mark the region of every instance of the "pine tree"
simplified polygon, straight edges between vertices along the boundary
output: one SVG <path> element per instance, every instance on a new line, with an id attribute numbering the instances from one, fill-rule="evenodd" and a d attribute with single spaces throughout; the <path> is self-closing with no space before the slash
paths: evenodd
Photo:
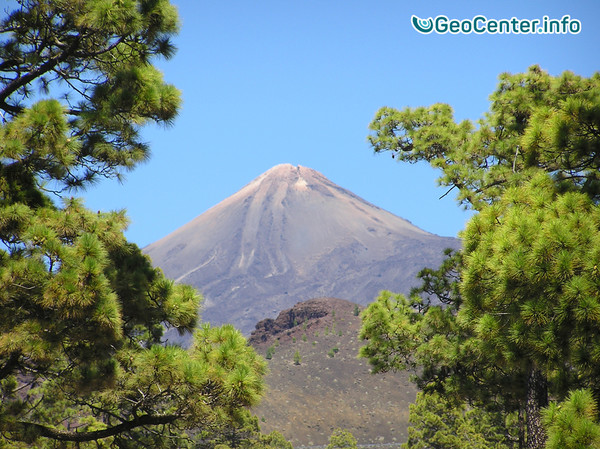
<path id="1" fill-rule="evenodd" d="M 597 390 L 599 385 L 596 367 L 598 324 L 598 215 L 596 203 L 600 200 L 598 150 L 600 146 L 600 74 L 586 79 L 567 72 L 555 79 L 534 65 L 526 74 L 501 75 L 498 90 L 492 95 L 490 112 L 474 126 L 470 121 L 455 123 L 449 105 L 437 104 L 427 108 L 403 109 L 381 108 L 371 125 L 373 133 L 369 138 L 376 152 L 390 151 L 395 159 L 408 162 L 426 161 L 443 172 L 438 182 L 458 191 L 458 201 L 481 212 L 473 218 L 462 235 L 465 249 L 443 273 L 432 270 L 422 272 L 424 283 L 417 297 L 406 298 L 386 293 L 364 312 L 362 337 L 370 341 L 362 351 L 378 371 L 412 368 L 421 370 L 416 379 L 423 389 L 443 392 L 444 396 L 498 401 L 507 413 L 515 410 L 529 429 L 521 429 L 520 447 L 540 448 L 545 440 L 540 411 L 547 404 L 549 392 L 560 400 L 573 388 L 586 387 Z M 442 308 L 428 301 L 432 294 L 444 304 Z"/>
<path id="2" fill-rule="evenodd" d="M 325 449 L 357 449 L 357 443 L 356 439 L 351 432 L 345 429 L 337 428 L 331 434 L 329 439 L 329 443 Z"/>
<path id="3" fill-rule="evenodd" d="M 600 161 L 596 155 L 600 142 L 600 72 L 587 79 L 568 72 L 554 78 L 535 65 L 525 73 L 514 74 L 502 73 L 497 90 L 490 96 L 491 104 L 490 111 L 475 124 L 468 119 L 456 124 L 450 105 L 438 103 L 429 107 L 407 108 L 400 110 L 388 107 L 381 108 L 369 126 L 372 132 L 368 139 L 376 152 L 391 152 L 393 158 L 399 161 L 413 163 L 423 160 L 441 171 L 439 184 L 458 191 L 458 200 L 466 206 L 479 209 L 500 196 L 510 180 L 527 179 L 538 170 L 550 173 L 563 188 L 576 187 L 597 200 L 600 194 Z"/>
<path id="4" fill-rule="evenodd" d="M 265 366 L 239 332 L 229 327 L 199 329 L 192 350 L 160 345 L 165 325 L 184 333 L 194 330 L 201 297 L 193 288 L 171 282 L 122 234 L 128 223 L 124 212 L 90 212 L 81 201 L 70 196 L 75 189 L 88 187 L 100 177 L 119 178 L 148 157 L 149 148 L 138 136 L 142 126 L 150 122 L 168 124 L 175 118 L 180 102 L 179 91 L 164 81 L 152 62 L 158 57 L 169 57 L 175 52 L 169 38 L 179 29 L 176 9 L 166 0 L 114 1 L 110 0 L 17 0 L 0 22 L 0 109 L 2 113 L 0 135 L 0 434 L 12 447 L 60 447 L 145 446 L 184 446 L 195 436 L 243 425 L 250 419 L 244 407 L 256 403 L 262 391 Z"/>
<path id="5" fill-rule="evenodd" d="M 409 420 L 411 424 L 408 430 L 408 441 L 402 445 L 403 449 L 427 449 L 431 448 L 442 449 L 507 449 L 511 447 L 511 431 L 516 431 L 514 424 L 508 424 L 503 414 L 496 411 L 488 411 L 482 408 L 476 408 L 470 407 L 463 403 L 450 401 L 437 393 L 428 393 L 419 392 L 417 396 L 415 403 L 410 406 Z"/>
<path id="6" fill-rule="evenodd" d="M 577 390 L 572 392 L 566 400 L 560 404 L 553 403 L 544 413 L 544 419 L 549 434 L 546 449 L 566 449 L 587 448 L 594 449 L 600 447 L 600 425 L 597 421 L 597 404 L 589 390 Z"/>
<path id="7" fill-rule="evenodd" d="M 565 396 L 566 389 L 585 385 L 597 390 L 600 386 L 597 367 L 600 362 L 600 275 L 597 268 L 600 264 L 600 209 L 586 195 L 576 192 L 557 194 L 551 179 L 544 174 L 521 186 L 508 189 L 499 201 L 473 218 L 462 235 L 465 255 L 461 284 L 464 301 L 457 318 L 460 323 L 472 328 L 482 351 L 508 369 L 520 369 L 526 372 L 528 439 L 539 439 L 538 447 L 542 446 L 545 439 L 541 424 L 541 408 L 547 406 L 549 385 L 557 395 Z"/>

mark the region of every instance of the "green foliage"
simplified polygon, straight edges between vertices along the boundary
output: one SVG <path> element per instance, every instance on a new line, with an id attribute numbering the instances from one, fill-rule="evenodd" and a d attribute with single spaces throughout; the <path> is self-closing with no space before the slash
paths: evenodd
<path id="1" fill-rule="evenodd" d="M 568 398 L 560 404 L 552 403 L 544 412 L 544 422 L 548 431 L 548 440 L 545 449 L 553 449 L 600 448 L 600 425 L 597 421 L 597 404 L 589 390 L 577 390 L 570 393 Z"/>
<path id="2" fill-rule="evenodd" d="M 480 350 L 506 368 L 532 364 L 544 372 L 554 386 L 562 387 L 561 395 L 581 381 L 598 385 L 598 350 L 600 346 L 600 260 L 600 210 L 588 196 L 577 192 L 557 193 L 549 177 L 541 175 L 519 187 L 509 188 L 499 201 L 473 218 L 462 235 L 465 253 L 461 287 L 464 301 L 457 317 L 462 326 L 469 326 L 480 344 Z"/>
<path id="3" fill-rule="evenodd" d="M 413 352 L 418 357 L 417 349 L 423 344 L 427 342 L 429 336 L 421 332 L 423 316 L 414 311 L 409 301 L 402 295 L 396 295 L 388 291 L 383 291 L 375 301 L 369 305 L 362 315 L 363 323 L 360 334 L 360 338 L 368 342 L 360 348 L 359 355 L 368 359 L 374 373 L 386 372 L 390 370 L 403 370 L 419 365 L 419 360 L 412 357 Z"/>
<path id="4" fill-rule="evenodd" d="M 245 408 L 256 403 L 262 393 L 265 365 L 233 327 L 199 329 L 192 350 L 161 345 L 165 326 L 189 334 L 196 326 L 201 297 L 193 288 L 168 281 L 136 245 L 127 242 L 123 235 L 128 222 L 124 212 L 91 212 L 64 192 L 91 185 L 101 177 L 118 178 L 148 158 L 149 150 L 138 135 L 143 125 L 152 122 L 168 125 L 175 117 L 180 105 L 179 91 L 163 82 L 161 73 L 152 65 L 157 57 L 170 57 L 174 51 L 169 39 L 179 26 L 176 10 L 167 0 L 74 0 L 19 0 L 6 7 L 6 15 L 0 20 L 0 107 L 2 118 L 0 130 L 0 432 L 9 447 L 189 447 L 194 438 L 205 441 L 232 429 L 246 428 L 252 419 Z"/>
<path id="5" fill-rule="evenodd" d="M 354 317 L 355 316 L 359 316 L 360 312 L 360 308 L 359 308 L 358 304 L 355 304 L 353 312 Z"/>
<path id="6" fill-rule="evenodd" d="M 285 439 L 279 432 L 274 431 L 266 435 L 259 434 L 254 440 L 250 440 L 250 444 L 244 444 L 242 447 L 250 449 L 293 449 L 292 444 Z"/>
<path id="7" fill-rule="evenodd" d="M 586 79 L 567 71 L 558 77 L 553 77 L 536 66 L 532 66 L 525 74 L 501 74 L 497 90 L 490 97 L 492 103 L 489 113 L 475 124 L 467 120 L 455 123 L 451 106 L 444 104 L 399 110 L 387 107 L 381 108 L 370 125 L 372 132 L 368 139 L 376 152 L 390 151 L 397 160 L 411 163 L 425 161 L 442 172 L 438 181 L 442 185 L 458 189 L 458 200 L 478 210 L 501 196 L 507 184 L 528 177 L 538 169 L 551 173 L 559 184 L 566 188 L 575 187 L 596 199 L 600 194 L 600 165 L 596 156 L 600 143 L 600 73 Z"/>
<path id="8" fill-rule="evenodd" d="M 462 403 L 451 402 L 436 393 L 418 393 L 415 403 L 411 405 L 409 418 L 410 422 L 408 441 L 401 446 L 405 449 L 453 449 L 457 448 L 472 449 L 507 449 L 511 446 L 509 429 L 502 414 L 478 408 L 471 408 Z"/>
<path id="9" fill-rule="evenodd" d="M 2 129 L 2 178 L 19 190 L 32 182 L 53 181 L 58 189 L 88 185 L 97 177 L 118 176 L 148 158 L 148 148 L 139 137 L 139 127 L 149 122 L 170 123 L 174 118 L 180 105 L 179 92 L 171 85 L 164 83 L 161 74 L 150 62 L 158 57 L 171 57 L 175 52 L 169 38 L 179 29 L 176 8 L 166 0 L 117 2 L 102 0 L 66 2 L 54 0 L 44 2 L 19 0 L 1 21 L 0 68 L 0 105 L 6 121 Z M 48 93 L 65 94 L 64 101 L 46 100 Z"/>
<path id="10" fill-rule="evenodd" d="M 307 342 L 307 335 L 304 333 L 302 336 L 302 340 L 303 342 Z"/>
<path id="11" fill-rule="evenodd" d="M 336 355 L 339 351 L 339 348 L 336 346 L 329 350 L 327 355 L 331 358 L 335 357 L 335 353 Z"/>
<path id="12" fill-rule="evenodd" d="M 226 428 L 218 433 L 196 435 L 187 442 L 189 448 L 207 447 L 223 449 L 237 448 L 244 449 L 293 449 L 292 445 L 279 432 L 275 431 L 268 434 L 261 433 L 257 418 L 246 413 L 240 423 L 236 428 Z"/>
<path id="13" fill-rule="evenodd" d="M 40 436 L 55 439 L 60 438 L 62 426 L 48 431 L 36 427 L 29 423 L 36 423 L 46 426 L 79 417 L 80 423 L 77 434 L 67 434 L 72 441 L 104 440 L 117 442 L 129 439 L 144 439 L 155 444 L 165 441 L 179 441 L 178 445 L 190 438 L 180 434 L 176 429 L 199 429 L 202 439 L 241 426 L 247 418 L 243 408 L 257 403 L 263 392 L 262 378 L 266 371 L 264 363 L 248 345 L 241 333 L 230 326 L 211 328 L 207 324 L 195 333 L 195 345 L 189 352 L 179 347 L 154 345 L 144 351 L 132 346 L 117 353 L 116 374 L 112 373 L 111 388 L 96 389 L 94 383 L 83 383 L 85 390 L 77 386 L 71 377 L 47 380 L 38 388 L 32 388 L 27 393 L 28 400 L 37 400 L 35 408 L 19 407 L 14 391 L 3 396 L 2 413 L 6 418 L 2 424 L 5 436 L 19 440 L 35 440 Z M 167 434 L 143 431 L 134 426 L 127 432 L 112 432 L 111 417 L 119 417 L 119 421 L 134 424 L 138 419 L 142 425 L 175 425 Z M 104 374 L 100 369 L 92 374 L 88 369 L 87 376 Z M 141 418 L 137 410 L 144 410 Z M 108 430 L 108 434 L 94 433 Z"/>
<path id="14" fill-rule="evenodd" d="M 296 350 L 293 357 L 294 365 L 300 365 L 302 359 L 300 354 L 298 350 Z"/>
<path id="15" fill-rule="evenodd" d="M 249 434 L 236 441 L 225 441 L 215 445 L 215 449 L 229 449 L 234 447 L 244 449 L 293 449 L 292 444 L 286 440 L 279 432 L 275 431 L 268 434 L 262 434 L 256 430 L 252 430 Z"/>
<path id="16" fill-rule="evenodd" d="M 595 314 L 595 304 L 600 301 L 600 278 L 598 274 L 600 238 L 600 210 L 586 195 L 576 192 L 558 193 L 550 179 L 544 174 L 521 186 L 509 188 L 500 200 L 473 218 L 463 234 L 464 253 L 449 258 L 438 273 L 428 269 L 420 274 L 425 283 L 418 293 L 433 294 L 445 303 L 445 307 L 430 305 L 429 300 L 414 296 L 409 300 L 402 296 L 385 292 L 363 312 L 361 338 L 369 340 L 361 350 L 361 355 L 368 358 L 375 372 L 397 369 L 411 369 L 418 373 L 414 378 L 424 391 L 440 391 L 448 398 L 459 397 L 486 403 L 493 401 L 503 406 L 506 414 L 525 410 L 529 390 L 528 377 L 533 368 L 541 372 L 553 395 L 564 397 L 571 389 L 586 386 L 596 391 L 600 384 L 597 371 L 600 327 L 600 315 Z M 544 406 L 544 397 L 539 397 L 539 407 Z M 533 419 L 535 411 L 531 411 L 528 419 Z"/>
<path id="17" fill-rule="evenodd" d="M 329 443 L 325 449 L 357 449 L 357 442 L 355 438 L 349 430 L 338 428 L 332 432 L 329 439 Z"/>
<path id="18" fill-rule="evenodd" d="M 507 415 L 516 412 L 527 424 L 527 447 L 541 448 L 545 439 L 539 412 L 547 403 L 549 393 L 561 400 L 574 388 L 590 388 L 596 397 L 600 391 L 598 364 L 600 324 L 599 239 L 600 167 L 597 156 L 600 146 L 600 73 L 586 79 L 567 72 L 555 78 L 533 65 L 525 74 L 501 74 L 499 88 L 492 94 L 490 111 L 475 125 L 467 120 L 456 124 L 451 107 L 445 104 L 405 109 L 382 108 L 373 120 L 369 139 L 376 152 L 390 151 L 395 159 L 410 163 L 425 161 L 441 171 L 440 184 L 457 189 L 459 202 L 478 211 L 461 236 L 464 244 L 462 254 L 450 255 L 440 270 L 422 270 L 423 285 L 408 298 L 385 292 L 363 314 L 362 338 L 369 341 L 360 353 L 371 361 L 375 372 L 397 369 L 414 369 L 416 383 L 427 392 L 439 392 L 446 399 L 466 399 L 480 403 L 496 403 Z M 524 445 L 525 431 L 518 439 Z"/>
<path id="19" fill-rule="evenodd" d="M 198 367 L 192 366 L 192 368 L 201 368 L 206 369 L 209 376 L 205 376 L 203 390 L 215 391 L 215 398 L 210 402 L 213 406 L 224 405 L 231 407 L 244 407 L 254 405 L 259 401 L 263 391 L 263 382 L 262 378 L 266 372 L 266 364 L 247 343 L 242 334 L 231 325 L 226 325 L 216 328 L 211 328 L 209 324 L 204 324 L 194 335 L 194 344 L 191 351 L 192 360 L 200 365 Z"/>

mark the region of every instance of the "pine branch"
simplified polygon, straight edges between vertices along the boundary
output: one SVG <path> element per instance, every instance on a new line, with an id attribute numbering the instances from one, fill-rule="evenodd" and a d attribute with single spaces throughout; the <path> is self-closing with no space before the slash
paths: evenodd
<path id="1" fill-rule="evenodd" d="M 20 112 L 22 108 L 18 106 L 8 105 L 5 100 L 16 91 L 42 75 L 50 71 L 59 64 L 67 59 L 75 53 L 80 43 L 84 37 L 83 35 L 79 35 L 68 48 L 53 58 L 50 59 L 43 64 L 27 73 L 27 74 L 14 79 L 4 87 L 0 93 L 0 107 L 6 111 L 16 113 Z"/>
<path id="2" fill-rule="evenodd" d="M 142 415 L 132 420 L 124 422 L 115 426 L 100 430 L 87 432 L 82 432 L 61 430 L 35 423 L 25 422 L 18 422 L 17 425 L 23 434 L 28 434 L 33 431 L 39 436 L 59 441 L 86 442 L 98 440 L 109 437 L 118 435 L 138 427 L 149 425 L 159 425 L 170 424 L 181 417 L 178 415 Z"/>

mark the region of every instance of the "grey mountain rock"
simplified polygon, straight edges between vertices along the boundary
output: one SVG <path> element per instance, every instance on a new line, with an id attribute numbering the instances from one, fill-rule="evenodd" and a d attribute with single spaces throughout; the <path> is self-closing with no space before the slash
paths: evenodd
<path id="1" fill-rule="evenodd" d="M 232 323 L 248 335 L 259 320 L 271 317 L 301 301 L 317 297 L 334 296 L 365 305 L 371 302 L 382 289 L 407 293 L 417 282 L 415 276 L 423 267 L 440 265 L 443 248 L 460 246 L 459 240 L 431 234 L 341 188 L 316 171 L 305 167 L 283 164 L 274 167 L 255 179 L 239 191 L 164 238 L 143 249 L 169 278 L 198 287 L 205 297 L 202 313 L 203 320 L 213 324 Z"/>

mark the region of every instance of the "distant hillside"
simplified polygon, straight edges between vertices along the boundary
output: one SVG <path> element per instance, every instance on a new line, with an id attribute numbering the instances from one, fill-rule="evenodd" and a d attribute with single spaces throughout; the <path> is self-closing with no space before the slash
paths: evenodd
<path id="1" fill-rule="evenodd" d="M 357 439 L 359 444 L 401 443 L 407 440 L 409 404 L 415 401 L 416 387 L 409 382 L 407 373 L 371 375 L 367 360 L 356 358 L 360 344 L 357 337 L 361 319 L 355 315 L 356 304 L 344 300 L 332 298 L 320 298 L 297 304 L 292 308 L 282 312 L 276 319 L 262 321 L 250 338 L 251 343 L 262 356 L 274 350 L 269 365 L 270 372 L 267 377 L 268 392 L 262 403 L 253 410 L 261 420 L 262 431 L 278 430 L 296 446 L 326 445 L 333 429 L 340 427 L 349 429 Z M 297 350 L 302 360 L 298 366 L 294 364 L 294 355 Z"/>
<path id="2" fill-rule="evenodd" d="M 282 163 L 257 178 L 242 189 L 171 234 L 144 249 L 169 278 L 199 287 L 206 299 L 202 312 L 203 319 L 214 324 L 230 322 L 247 334 L 253 329 L 257 321 L 265 317 L 275 317 L 278 312 L 304 299 L 323 296 L 343 297 L 364 305 L 372 301 L 383 288 L 406 293 L 415 285 L 417 272 L 427 266 L 436 267 L 441 262 L 443 248 L 460 246 L 458 239 L 440 237 L 421 230 L 407 221 L 373 205 L 330 181 L 316 170 Z"/>

